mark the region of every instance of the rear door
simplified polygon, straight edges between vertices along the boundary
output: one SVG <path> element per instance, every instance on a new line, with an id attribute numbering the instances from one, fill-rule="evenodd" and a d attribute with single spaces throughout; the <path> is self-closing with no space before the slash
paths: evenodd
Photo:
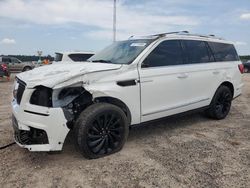
<path id="1" fill-rule="evenodd" d="M 214 94 L 214 88 L 218 87 L 221 79 L 220 79 L 222 72 L 216 66 L 214 55 L 209 47 L 207 42 L 199 40 L 182 40 L 182 45 L 184 49 L 186 58 L 185 65 L 186 74 L 188 75 L 189 79 L 189 92 L 187 92 L 187 100 L 191 103 L 190 107 L 197 108 L 209 105 Z"/>

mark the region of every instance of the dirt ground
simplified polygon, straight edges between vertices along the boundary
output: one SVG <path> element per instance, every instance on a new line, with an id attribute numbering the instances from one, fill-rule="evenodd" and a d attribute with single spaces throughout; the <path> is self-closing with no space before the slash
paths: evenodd
<path id="1" fill-rule="evenodd" d="M 172 118 L 145 126 L 138 126 L 131 129 L 128 140 L 122 151 L 107 157 L 95 160 L 87 160 L 80 155 L 75 149 L 73 142 L 72 134 L 68 136 L 63 151 L 59 153 L 53 154 L 37 152 L 38 153 L 32 153 L 15 145 L 0 151 L 0 187 L 105 187 L 203 187 L 250 187 L 250 74 L 244 74 L 244 81 L 245 83 L 243 95 L 235 100 L 234 100 L 230 115 L 225 120 L 217 121 L 208 119 L 200 114 L 187 115 L 177 118 Z M 0 82 L 0 147 L 13 141 L 13 132 L 11 124 L 11 109 L 10 105 L 12 92 L 12 82 Z"/>

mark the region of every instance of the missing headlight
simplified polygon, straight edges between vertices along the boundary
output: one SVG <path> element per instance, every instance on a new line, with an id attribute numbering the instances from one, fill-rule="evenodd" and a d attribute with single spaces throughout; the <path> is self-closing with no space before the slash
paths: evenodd
<path id="1" fill-rule="evenodd" d="M 67 87 L 69 88 L 65 88 L 59 91 L 54 91 L 53 96 L 53 107 L 63 107 L 69 104 L 70 103 L 79 96 L 85 91 L 83 87 Z"/>
<path id="2" fill-rule="evenodd" d="M 52 89 L 42 86 L 37 86 L 30 99 L 30 103 L 35 105 L 47 107 L 52 107 Z"/>

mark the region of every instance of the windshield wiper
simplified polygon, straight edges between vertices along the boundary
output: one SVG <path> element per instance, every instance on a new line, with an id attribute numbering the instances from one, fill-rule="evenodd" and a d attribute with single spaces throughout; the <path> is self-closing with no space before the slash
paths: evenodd
<path id="1" fill-rule="evenodd" d="M 112 63 L 113 65 L 112 61 L 108 60 L 104 60 L 100 59 L 101 60 L 94 60 L 90 62 L 95 62 L 108 63 Z"/>

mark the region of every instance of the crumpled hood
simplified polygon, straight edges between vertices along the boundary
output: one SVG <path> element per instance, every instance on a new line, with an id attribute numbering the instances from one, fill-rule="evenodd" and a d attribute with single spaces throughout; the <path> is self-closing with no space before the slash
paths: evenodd
<path id="1" fill-rule="evenodd" d="M 36 86 L 41 85 L 51 88 L 60 83 L 62 83 L 72 78 L 83 75 L 89 73 L 97 72 L 102 71 L 115 70 L 121 68 L 122 65 L 118 64 L 95 63 L 87 62 L 71 63 L 67 63 L 59 62 L 61 63 L 57 63 L 50 65 L 48 65 L 33 69 L 33 70 L 21 73 L 17 75 L 17 78 L 25 82 L 26 83 L 28 88 L 32 88 Z"/>

